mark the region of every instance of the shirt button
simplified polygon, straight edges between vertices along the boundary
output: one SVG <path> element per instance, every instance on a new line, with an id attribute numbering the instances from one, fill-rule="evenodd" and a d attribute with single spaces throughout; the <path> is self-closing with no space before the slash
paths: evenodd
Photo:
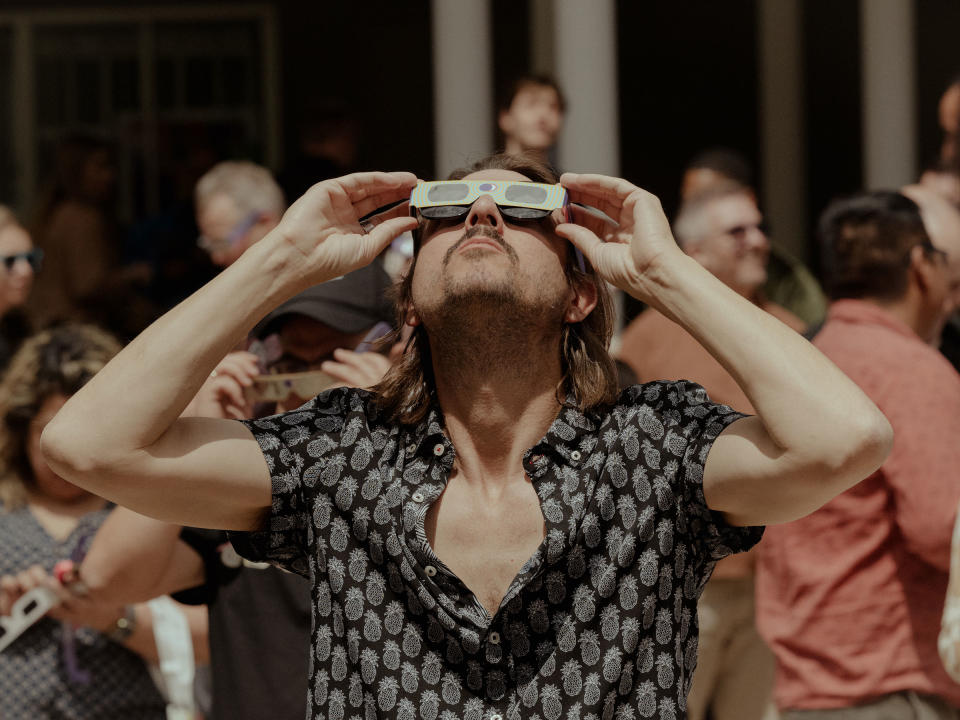
<path id="1" fill-rule="evenodd" d="M 414 454 L 416 451 L 417 447 L 415 444 L 411 444 L 407 446 L 407 454 Z"/>
<path id="2" fill-rule="evenodd" d="M 489 634 L 488 639 L 491 644 L 495 645 L 499 645 L 500 641 L 500 636 L 498 632 L 494 631 Z"/>
<path id="3" fill-rule="evenodd" d="M 432 578 L 438 573 L 435 567 L 431 565 L 427 565 L 424 569 L 427 576 Z"/>
<path id="4" fill-rule="evenodd" d="M 416 492 L 411 495 L 413 501 L 417 503 L 422 503 L 424 500 L 424 496 L 421 492 Z"/>
<path id="5" fill-rule="evenodd" d="M 440 457 L 444 452 L 444 444 L 439 443 L 434 446 L 433 451 L 434 455 Z"/>
<path id="6" fill-rule="evenodd" d="M 490 720 L 502 720 L 502 716 L 499 714 L 494 714 L 490 716 Z"/>
<path id="7" fill-rule="evenodd" d="M 575 461 L 579 461 L 581 459 L 581 455 L 580 451 L 576 450 L 573 450 L 570 454 L 570 456 L 571 460 Z"/>

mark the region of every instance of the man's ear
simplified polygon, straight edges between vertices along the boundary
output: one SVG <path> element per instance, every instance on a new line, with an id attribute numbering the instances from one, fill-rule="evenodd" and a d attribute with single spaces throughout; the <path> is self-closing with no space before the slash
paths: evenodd
<path id="1" fill-rule="evenodd" d="M 596 282 L 593 278 L 581 278 L 571 284 L 572 295 L 568 303 L 564 319 L 568 323 L 582 322 L 593 310 L 597 305 L 599 295 Z"/>
<path id="2" fill-rule="evenodd" d="M 916 280 L 919 288 L 924 295 L 927 294 L 931 286 L 935 281 L 933 274 L 939 272 L 931 259 L 920 245 L 915 245 L 910 252 L 910 271 Z"/>
<path id="3" fill-rule="evenodd" d="M 422 321 L 411 303 L 406 309 L 404 317 L 404 323 L 409 326 L 414 328 L 420 325 Z"/>

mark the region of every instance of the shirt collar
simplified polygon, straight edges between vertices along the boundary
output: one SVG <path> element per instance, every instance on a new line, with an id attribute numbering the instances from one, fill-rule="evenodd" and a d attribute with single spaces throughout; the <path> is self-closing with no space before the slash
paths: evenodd
<path id="1" fill-rule="evenodd" d="M 919 336 L 905 323 L 883 308 L 872 302 L 854 299 L 842 299 L 833 302 L 828 309 L 827 321 L 845 322 L 855 324 L 870 324 L 880 326 L 915 340 L 920 340 Z"/>
<path id="2" fill-rule="evenodd" d="M 555 455 L 564 463 L 576 467 L 581 465 L 596 444 L 594 434 L 599 424 L 599 418 L 593 413 L 584 413 L 577 409 L 573 395 L 568 395 L 562 408 L 542 439 L 525 453 L 525 459 L 531 458 L 536 468 L 538 458 L 548 453 Z M 423 420 L 408 429 L 404 437 L 408 457 L 418 456 L 422 453 L 433 453 L 437 444 L 453 447 L 445 433 L 445 421 L 442 410 L 437 403 L 433 402 Z"/>

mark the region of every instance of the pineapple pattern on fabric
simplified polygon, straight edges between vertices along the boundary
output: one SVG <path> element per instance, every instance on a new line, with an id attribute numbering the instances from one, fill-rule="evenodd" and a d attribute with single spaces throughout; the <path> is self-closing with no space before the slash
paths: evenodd
<path id="1" fill-rule="evenodd" d="M 239 553 L 252 560 L 268 560 L 311 579 L 314 619 L 307 719 L 359 720 L 403 718 L 429 720 L 625 720 L 635 718 L 682 719 L 697 652 L 696 601 L 717 560 L 751 547 L 760 539 L 762 528 L 734 528 L 706 506 L 702 490 L 703 464 L 719 432 L 743 415 L 710 401 L 702 387 L 688 382 L 658 382 L 627 388 L 604 413 L 583 413 L 565 406 L 542 440 L 524 454 L 523 465 L 541 501 L 546 539 L 513 581 L 492 619 L 474 595 L 434 554 L 425 534 L 425 513 L 441 494 L 454 462 L 454 448 L 443 432 L 443 417 L 437 407 L 417 426 L 391 426 L 378 411 L 370 392 L 353 389 L 329 390 L 295 412 L 246 422 L 262 449 L 272 477 L 273 506 L 262 532 L 230 534 Z"/>

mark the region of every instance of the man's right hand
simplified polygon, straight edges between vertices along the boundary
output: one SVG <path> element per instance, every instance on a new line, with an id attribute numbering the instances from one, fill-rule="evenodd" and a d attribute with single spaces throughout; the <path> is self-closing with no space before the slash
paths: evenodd
<path id="1" fill-rule="evenodd" d="M 338 277 L 369 263 L 400 234 L 416 228 L 417 220 L 408 216 L 406 206 L 401 205 L 380 217 L 377 225 L 368 233 L 360 226 L 359 219 L 379 208 L 407 198 L 418 179 L 410 172 L 363 172 L 321 182 L 314 185 L 289 208 L 274 231 L 277 237 L 290 244 L 304 258 L 303 267 L 305 285 L 310 286 Z"/>

